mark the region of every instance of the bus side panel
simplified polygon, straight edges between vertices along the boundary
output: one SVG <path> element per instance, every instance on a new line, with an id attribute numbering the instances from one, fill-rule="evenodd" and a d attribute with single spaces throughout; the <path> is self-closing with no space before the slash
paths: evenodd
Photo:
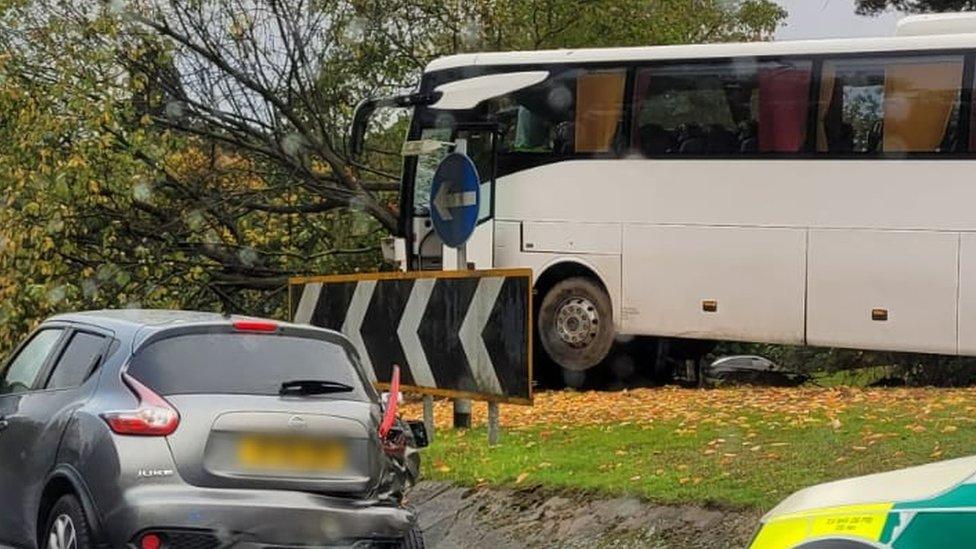
<path id="1" fill-rule="evenodd" d="M 677 225 L 805 228 L 831 229 L 976 231 L 972 205 L 976 198 L 976 185 L 972 184 L 972 161 L 904 160 L 666 160 L 590 160 L 568 161 L 527 170 L 498 179 L 496 217 L 500 220 Z"/>
<path id="2" fill-rule="evenodd" d="M 613 309 L 614 321 L 620 332 L 621 312 L 621 256 L 617 254 L 572 254 L 553 252 L 535 252 L 523 250 L 522 241 L 522 223 L 511 221 L 495 221 L 495 252 L 494 263 L 496 268 L 525 267 L 531 268 L 536 279 L 550 267 L 562 262 L 576 262 L 595 272 L 607 289 Z M 545 296 L 537 295 L 535 300 L 540 300 Z"/>
<path id="3" fill-rule="evenodd" d="M 958 337 L 959 355 L 976 356 L 976 234 L 965 233 L 960 236 L 960 255 L 959 276 L 960 276 Z"/>
<path id="4" fill-rule="evenodd" d="M 469 265 L 473 264 L 475 269 L 488 269 L 493 268 L 494 242 L 494 220 L 489 220 L 481 223 L 476 227 L 465 248 L 466 260 Z M 442 244 L 443 269 L 452 271 L 455 267 L 457 250 Z"/>
<path id="5" fill-rule="evenodd" d="M 811 230 L 809 240 L 808 343 L 815 345 L 950 354 L 957 353 L 957 307 L 959 234 L 946 232 L 858 230 Z"/>
<path id="6" fill-rule="evenodd" d="M 619 255 L 621 243 L 621 224 L 562 222 L 531 222 L 527 221 L 522 223 L 523 247 L 526 251 L 548 252 L 577 254 L 582 253 L 609 255 Z"/>
<path id="7" fill-rule="evenodd" d="M 804 285 L 806 257 L 806 229 L 626 225 L 623 234 L 624 253 L 623 260 L 624 328 L 627 332 L 693 338 L 707 338 L 801 344 L 804 339 Z"/>

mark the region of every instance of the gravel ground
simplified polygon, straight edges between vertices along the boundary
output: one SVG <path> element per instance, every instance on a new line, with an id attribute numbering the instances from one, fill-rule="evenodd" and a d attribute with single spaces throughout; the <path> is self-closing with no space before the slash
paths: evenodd
<path id="1" fill-rule="evenodd" d="M 428 547 L 470 549 L 479 548 L 506 549 L 546 547 L 589 548 L 737 548 L 746 546 L 760 518 L 755 512 L 721 510 L 690 506 L 659 506 L 633 498 L 597 498 L 579 494 L 540 490 L 515 490 L 504 488 L 463 488 L 440 482 L 421 482 L 411 492 L 410 501 L 417 511 Z"/>

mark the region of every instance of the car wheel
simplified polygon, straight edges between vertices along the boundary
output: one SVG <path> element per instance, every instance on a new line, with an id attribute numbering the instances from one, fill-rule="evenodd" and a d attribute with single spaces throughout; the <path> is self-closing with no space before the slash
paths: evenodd
<path id="1" fill-rule="evenodd" d="M 37 545 L 48 549 L 87 549 L 91 548 L 90 537 L 90 529 L 78 499 L 72 495 L 64 495 L 55 504 L 48 515 L 44 538 Z"/>
<path id="2" fill-rule="evenodd" d="M 605 290 L 595 280 L 585 277 L 572 277 L 555 284 L 545 295 L 539 308 L 538 337 L 545 352 L 555 364 L 571 372 L 583 372 L 601 363 L 607 356 L 613 343 L 614 333 L 611 302 Z"/>
<path id="3" fill-rule="evenodd" d="M 402 549 L 425 549 L 425 544 L 423 534 L 419 526 L 414 526 L 401 541 L 399 547 Z"/>

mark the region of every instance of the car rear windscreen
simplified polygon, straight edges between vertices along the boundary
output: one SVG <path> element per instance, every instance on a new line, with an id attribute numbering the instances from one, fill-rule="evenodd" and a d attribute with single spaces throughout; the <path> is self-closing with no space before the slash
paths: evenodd
<path id="1" fill-rule="evenodd" d="M 150 344 L 133 356 L 128 373 L 160 395 L 192 394 L 233 394 L 278 395 L 283 382 L 306 380 L 339 382 L 354 387 L 353 391 L 321 395 L 321 398 L 367 400 L 363 385 L 347 353 L 340 345 L 317 339 L 260 334 L 220 333 L 216 334 L 190 334 L 168 338 Z"/>

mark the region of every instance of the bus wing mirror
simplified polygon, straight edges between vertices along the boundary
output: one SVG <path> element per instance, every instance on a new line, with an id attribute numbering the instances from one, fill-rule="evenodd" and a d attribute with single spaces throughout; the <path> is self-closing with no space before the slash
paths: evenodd
<path id="1" fill-rule="evenodd" d="M 372 115 L 380 108 L 408 108 L 433 104 L 441 98 L 441 92 L 429 92 L 427 93 L 418 93 L 380 98 L 372 98 L 360 102 L 355 109 L 350 132 L 349 150 L 353 158 L 357 158 L 361 156 L 364 150 L 365 135 Z"/>

